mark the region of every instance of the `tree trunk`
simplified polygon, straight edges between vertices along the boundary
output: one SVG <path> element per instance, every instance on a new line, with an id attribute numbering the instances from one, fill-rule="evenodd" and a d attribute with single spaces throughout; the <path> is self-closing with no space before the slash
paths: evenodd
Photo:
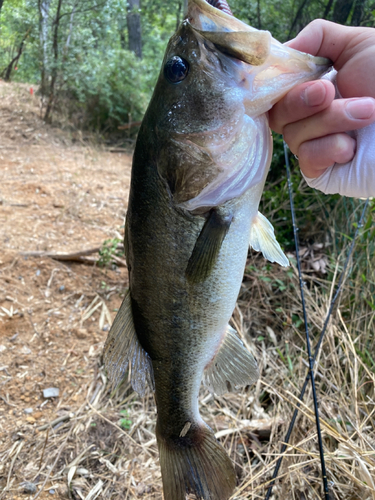
<path id="1" fill-rule="evenodd" d="M 299 8 L 293 21 L 288 35 L 288 39 L 290 39 L 291 38 L 294 31 L 297 26 L 298 22 L 302 16 L 304 10 L 307 6 L 310 1 L 311 0 L 303 0 Z"/>
<path id="2" fill-rule="evenodd" d="M 334 0 L 328 0 L 328 2 L 326 6 L 322 17 L 323 19 L 327 19 L 329 13 L 332 7 L 333 1 Z"/>
<path id="3" fill-rule="evenodd" d="M 42 55 L 41 76 L 41 82 L 40 91 L 42 95 L 46 95 L 48 92 L 48 18 L 51 0 L 38 0 L 39 16 L 39 36 Z"/>
<path id="4" fill-rule="evenodd" d="M 182 4 L 180 0 L 177 5 L 176 20 L 176 32 L 180 24 L 180 20 Z"/>
<path id="5" fill-rule="evenodd" d="M 261 15 L 260 4 L 260 0 L 257 0 L 257 29 L 261 30 L 262 29 L 261 24 Z"/>
<path id="6" fill-rule="evenodd" d="M 51 74 L 51 80 L 48 101 L 44 119 L 46 122 L 50 120 L 50 115 L 53 107 L 55 95 L 55 85 L 57 77 L 58 67 L 57 68 L 59 55 L 58 52 L 58 34 L 60 19 L 60 15 L 62 0 L 58 0 L 58 3 L 56 17 L 54 23 L 53 48 L 54 62 Z"/>
<path id="7" fill-rule="evenodd" d="M 73 24 L 76 7 L 76 4 L 75 4 L 72 9 L 70 17 L 69 30 L 68 36 L 66 41 L 64 49 L 65 53 L 65 58 L 69 48 L 72 34 L 73 28 Z"/>
<path id="8" fill-rule="evenodd" d="M 351 21 L 351 25 L 354 26 L 360 26 L 363 18 L 365 4 L 366 0 L 356 0 L 352 17 Z"/>
<path id="9" fill-rule="evenodd" d="M 354 3 L 354 0 L 336 0 L 336 2 L 334 8 L 332 21 L 341 24 L 345 24 L 347 21 L 352 8 Z"/>
<path id="10" fill-rule="evenodd" d="M 141 24 L 141 19 L 139 11 L 140 7 L 140 0 L 128 0 L 128 11 L 127 18 L 128 36 L 128 40 L 129 50 L 135 53 L 136 56 L 141 59 L 142 57 L 142 47 Z"/>
<path id="11" fill-rule="evenodd" d="M 4 81 L 8 82 L 10 79 L 13 68 L 17 63 L 21 56 L 22 55 L 24 43 L 28 36 L 31 30 L 30 28 L 22 40 L 18 50 L 17 54 L 11 61 L 7 67 L 2 73 L 3 76 L 4 74 Z"/>

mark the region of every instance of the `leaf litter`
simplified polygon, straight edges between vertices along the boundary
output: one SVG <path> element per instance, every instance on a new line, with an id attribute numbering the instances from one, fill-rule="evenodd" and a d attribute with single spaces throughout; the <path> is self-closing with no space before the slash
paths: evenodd
<path id="1" fill-rule="evenodd" d="M 130 179 L 130 155 L 124 153 L 115 155 L 92 143 L 83 143 L 79 133 L 45 125 L 39 118 L 38 97 L 30 95 L 28 85 L 0 83 L 0 160 L 3 177 L 0 189 L 0 215 L 2 251 L 0 266 L 0 499 L 138 499 L 162 499 L 162 489 L 155 432 L 156 413 L 153 394 L 141 398 L 132 390 L 128 379 L 112 391 L 101 365 L 101 349 L 127 284 L 127 270 L 123 267 L 101 269 L 93 262 L 57 261 L 45 254 L 74 253 L 99 248 L 104 240 L 121 237 Z M 235 462 L 238 481 L 234 499 L 263 499 L 306 371 L 306 360 L 303 334 L 300 329 L 301 308 L 297 292 L 298 280 L 294 266 L 286 270 L 266 264 L 262 257 L 254 253 L 249 258 L 238 302 L 232 321 L 259 362 L 261 377 L 254 387 L 216 398 L 202 388 L 200 400 L 202 415 Z M 366 306 L 357 288 L 350 282 L 345 288 L 341 302 L 330 324 L 318 363 L 316 376 L 329 481 L 333 498 L 375 500 L 375 367 L 360 352 L 374 352 L 374 310 Z M 308 390 L 272 498 L 320 499 L 320 469 L 311 394 Z M 307 302 L 312 338 L 316 338 L 323 324 L 333 287 L 324 274 L 330 269 L 335 281 L 335 267 L 322 244 L 318 242 L 305 249 L 304 264 Z M 58 389 L 58 396 L 45 398 L 42 391 L 50 388 Z"/>

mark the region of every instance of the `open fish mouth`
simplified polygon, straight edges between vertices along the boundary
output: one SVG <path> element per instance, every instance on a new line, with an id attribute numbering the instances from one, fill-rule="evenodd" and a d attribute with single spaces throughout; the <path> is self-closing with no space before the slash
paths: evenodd
<path id="1" fill-rule="evenodd" d="M 247 113 L 255 116 L 265 112 L 294 86 L 299 83 L 317 78 L 329 70 L 332 65 L 331 61 L 322 57 L 316 57 L 293 49 L 282 44 L 272 37 L 270 32 L 253 28 L 233 16 L 228 5 L 225 0 L 189 0 L 186 18 L 192 28 L 206 39 L 213 43 L 219 51 L 243 62 L 240 80 L 248 82 L 248 86 L 251 90 L 251 98 L 245 98 Z"/>

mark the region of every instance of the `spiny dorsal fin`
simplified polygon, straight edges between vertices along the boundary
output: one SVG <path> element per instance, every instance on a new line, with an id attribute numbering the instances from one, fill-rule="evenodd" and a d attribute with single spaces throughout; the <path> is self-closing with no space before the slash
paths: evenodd
<path id="1" fill-rule="evenodd" d="M 276 239 L 273 226 L 259 211 L 257 215 L 253 220 L 250 235 L 250 245 L 254 250 L 262 252 L 263 256 L 271 262 L 276 262 L 285 267 L 289 266 L 289 260 L 285 255 Z"/>
<path id="2" fill-rule="evenodd" d="M 225 336 L 218 352 L 213 360 L 204 372 L 203 381 L 204 385 L 213 393 L 220 395 L 226 392 L 234 391 L 236 387 L 250 385 L 258 379 L 259 375 L 256 361 L 252 354 L 250 353 L 237 335 L 236 331 L 228 325 Z"/>
<path id="3" fill-rule="evenodd" d="M 212 209 L 205 223 L 197 240 L 186 269 L 186 277 L 191 282 L 199 282 L 205 280 L 210 274 L 216 262 L 223 241 L 229 229 L 233 216 L 230 214 L 222 214 L 216 209 Z"/>
<path id="4" fill-rule="evenodd" d="M 131 381 L 133 389 L 142 396 L 145 394 L 147 383 L 153 391 L 154 389 L 154 380 L 151 359 L 141 346 L 137 337 L 134 324 L 131 306 L 131 298 L 129 289 L 126 294 L 110 330 L 104 348 L 103 357 L 105 366 L 110 380 L 114 386 L 121 382 L 125 375 L 130 361 L 131 365 Z"/>

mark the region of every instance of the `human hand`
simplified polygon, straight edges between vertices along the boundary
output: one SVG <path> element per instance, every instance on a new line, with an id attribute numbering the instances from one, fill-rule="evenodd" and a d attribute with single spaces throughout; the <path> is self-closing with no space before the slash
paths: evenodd
<path id="1" fill-rule="evenodd" d="M 302 84 L 294 88 L 269 111 L 270 127 L 277 132 L 282 133 L 292 152 L 298 155 L 301 170 L 307 178 L 309 184 L 326 192 L 337 192 L 351 196 L 368 196 L 368 192 L 359 192 L 363 183 L 368 187 L 370 183 L 360 178 L 373 175 L 374 181 L 369 193 L 375 196 L 375 150 L 368 152 L 373 166 L 369 175 L 363 160 L 369 161 L 356 147 L 356 140 L 345 132 L 364 128 L 375 121 L 375 29 L 346 27 L 322 20 L 316 20 L 309 24 L 289 45 L 296 49 L 332 59 L 337 72 L 336 85 L 343 99 L 335 99 L 335 87 L 329 80 L 322 80 Z M 362 138 L 368 130 L 375 135 L 375 127 L 369 127 L 360 133 Z M 358 189 L 352 184 L 360 181 Z M 357 163 L 360 156 L 361 164 Z M 375 136 L 370 143 L 375 142 Z M 365 141 L 367 147 L 369 140 Z"/>

